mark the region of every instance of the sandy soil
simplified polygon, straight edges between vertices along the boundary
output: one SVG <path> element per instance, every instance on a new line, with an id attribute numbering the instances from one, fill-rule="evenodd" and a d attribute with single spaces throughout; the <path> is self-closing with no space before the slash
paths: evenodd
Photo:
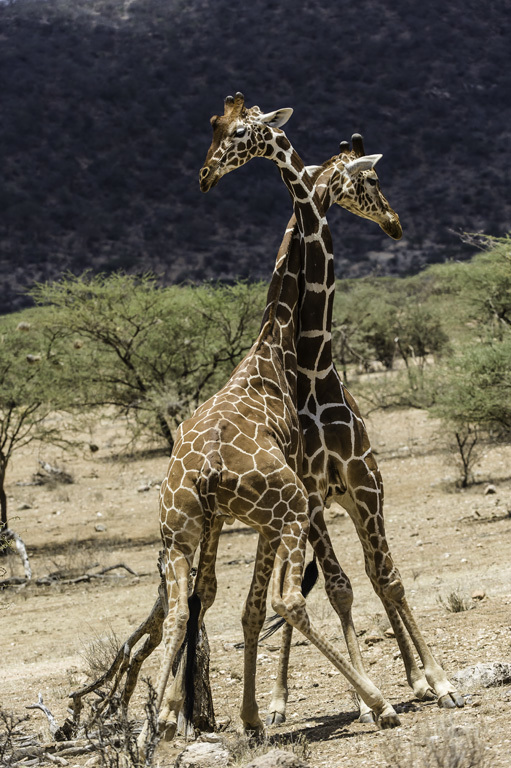
<path id="1" fill-rule="evenodd" d="M 166 472 L 167 458 L 154 452 L 123 461 L 113 460 L 118 435 L 105 427 L 95 438 L 100 448 L 94 455 L 70 457 L 45 448 L 41 457 L 27 451 L 13 460 L 8 485 L 11 524 L 27 543 L 35 579 L 57 570 L 83 572 L 97 563 L 98 568 L 124 563 L 138 575 L 119 569 L 89 583 L 11 588 L 1 593 L 2 650 L 0 658 L 1 708 L 22 717 L 40 693 L 60 723 L 64 720 L 68 694 L 86 680 L 84 651 L 91 642 L 114 632 L 123 640 L 144 619 L 155 599 L 158 580 L 156 564 L 159 547 L 157 489 Z M 435 654 L 449 674 L 482 661 L 511 661 L 511 446 L 487 449 L 478 468 L 480 483 L 463 492 L 453 489 L 453 462 L 435 438 L 436 425 L 423 412 L 411 411 L 380 414 L 369 420 L 369 430 L 384 477 L 386 493 L 386 524 L 391 546 L 419 624 Z M 375 628 L 385 629 L 381 608 L 364 573 L 361 550 L 349 518 L 335 510 L 329 514 L 330 529 L 342 563 L 351 578 L 355 594 L 354 617 L 369 674 L 400 713 L 402 728 L 389 732 L 358 723 L 349 686 L 321 654 L 297 636 L 292 650 L 288 722 L 268 733 L 283 740 L 308 739 L 310 766 L 387 766 L 389 750 L 401 751 L 452 723 L 478 732 L 494 768 L 505 768 L 511 764 L 510 687 L 482 689 L 471 694 L 464 709 L 451 713 L 417 701 L 407 686 L 396 643 L 390 636 L 372 644 L 365 641 Z M 256 540 L 252 531 L 234 525 L 222 537 L 218 562 L 219 592 L 206 621 L 211 645 L 211 678 L 217 718 L 228 722 L 227 737 L 239 730 L 238 714 L 241 692 L 242 652 L 233 646 L 242 639 L 239 612 L 250 581 Z M 328 638 L 343 645 L 341 628 L 320 585 L 309 597 L 311 617 Z M 262 713 L 269 702 L 279 644 L 272 638 L 260 648 L 258 696 Z M 17 484 L 29 481 L 40 457 L 73 473 L 74 484 L 43 487 Z M 474 606 L 471 610 L 451 614 L 442 603 L 455 590 Z M 158 764 L 169 767 L 184 744 L 182 740 L 159 747 Z M 35 710 L 24 727 L 28 732 L 46 734 L 46 719 Z M 147 662 L 143 670 L 154 679 L 160 657 L 159 649 Z M 1 562 L 12 575 L 21 575 L 21 567 L 13 555 Z M 133 698 L 133 715 L 141 718 L 142 691 Z M 70 758 L 69 765 L 84 765 L 88 758 Z M 497 493 L 485 495 L 487 482 L 494 483 Z M 474 592 L 485 597 L 473 601 Z"/>

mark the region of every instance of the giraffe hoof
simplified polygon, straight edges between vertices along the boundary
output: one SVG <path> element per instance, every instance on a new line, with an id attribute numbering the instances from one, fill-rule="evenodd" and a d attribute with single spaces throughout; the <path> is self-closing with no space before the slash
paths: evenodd
<path id="1" fill-rule="evenodd" d="M 381 716 L 378 722 L 378 724 L 381 729 L 389 729 L 401 726 L 401 722 L 396 712 L 392 713 L 394 714 L 389 714 Z"/>
<path id="2" fill-rule="evenodd" d="M 249 740 L 255 743 L 260 743 L 264 740 L 265 736 L 265 729 L 263 724 L 260 720 L 256 725 L 246 724 L 244 726 L 244 731 Z"/>
<path id="3" fill-rule="evenodd" d="M 266 725 L 270 726 L 273 725 L 279 725 L 283 724 L 286 720 L 285 714 L 275 711 L 276 712 L 271 712 L 267 715 L 266 720 Z"/>
<path id="4" fill-rule="evenodd" d="M 373 712 L 366 712 L 368 713 L 361 714 L 359 718 L 359 722 L 364 723 L 376 723 L 377 721 L 376 717 Z"/>
<path id="5" fill-rule="evenodd" d="M 456 691 L 444 695 L 438 698 L 438 706 L 442 708 L 451 709 L 464 707 L 465 703 L 465 699 L 461 694 Z"/>
<path id="6" fill-rule="evenodd" d="M 417 691 L 414 688 L 414 693 L 417 699 L 421 701 L 433 701 L 437 699 L 437 697 L 432 688 L 428 686 Z"/>

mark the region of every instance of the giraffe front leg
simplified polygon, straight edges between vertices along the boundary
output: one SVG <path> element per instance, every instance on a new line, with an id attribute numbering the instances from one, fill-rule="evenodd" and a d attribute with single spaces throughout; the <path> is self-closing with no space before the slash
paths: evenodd
<path id="1" fill-rule="evenodd" d="M 464 698 L 449 681 L 443 668 L 439 665 L 421 634 L 405 596 L 405 590 L 399 573 L 393 561 L 385 538 L 377 551 L 369 545 L 369 538 L 362 537 L 367 572 L 373 584 L 375 591 L 379 596 L 388 616 L 401 652 L 408 682 L 417 697 L 421 700 L 437 699 L 439 706 L 446 708 L 464 707 Z M 413 645 L 417 651 L 424 669 L 420 670 L 415 660 Z"/>
<path id="2" fill-rule="evenodd" d="M 407 681 L 417 699 L 421 701 L 436 700 L 436 696 L 423 671 L 417 664 L 414 653 L 414 648 L 409 635 L 402 621 L 396 604 L 384 596 L 381 599 L 391 625 L 397 643 L 400 650 L 401 656 L 405 669 Z"/>
<path id="3" fill-rule="evenodd" d="M 381 728 L 391 728 L 401 724 L 394 709 L 368 677 L 360 674 L 351 663 L 346 660 L 339 651 L 315 629 L 311 626 L 309 617 L 307 613 L 305 600 L 301 592 L 301 577 L 305 548 L 305 541 L 302 533 L 305 521 L 297 519 L 295 523 L 285 527 L 277 553 L 272 592 L 272 604 L 274 609 L 290 623 L 302 632 L 343 674 L 355 689 L 358 695 L 373 712 Z"/>
<path id="4" fill-rule="evenodd" d="M 375 591 L 381 600 L 389 619 L 401 652 L 408 682 L 419 700 L 438 699 L 447 702 L 443 697 L 447 694 L 452 694 L 457 702 L 456 706 L 462 706 L 459 696 L 447 679 L 444 672 L 434 659 L 420 633 L 405 599 L 405 590 L 398 570 L 394 565 L 386 537 L 383 513 L 383 490 L 379 473 L 375 472 L 362 472 L 350 478 L 350 492 L 344 495 L 342 502 L 354 523 L 364 552 L 365 568 Z M 415 659 L 413 645 L 417 650 L 424 666 L 424 671 L 420 671 Z"/>

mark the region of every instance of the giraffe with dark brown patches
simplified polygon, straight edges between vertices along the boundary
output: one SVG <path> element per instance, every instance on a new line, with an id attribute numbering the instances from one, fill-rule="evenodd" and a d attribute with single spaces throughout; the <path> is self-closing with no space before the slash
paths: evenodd
<path id="1" fill-rule="evenodd" d="M 417 625 L 407 601 L 399 572 L 393 561 L 385 532 L 383 509 L 383 484 L 365 426 L 355 400 L 343 385 L 333 363 L 331 351 L 331 319 L 335 287 L 332 263 L 327 264 L 325 280 L 318 294 L 319 277 L 309 260 L 302 278 L 305 286 L 300 299 L 297 345 L 298 376 L 297 383 L 297 405 L 304 436 L 304 459 L 303 480 L 309 496 L 310 525 L 309 538 L 324 574 L 326 592 L 340 618 L 352 663 L 362 672 L 363 667 L 351 613 L 353 597 L 351 586 L 336 557 L 324 520 L 324 507 L 327 500 L 334 499 L 346 508 L 354 523 L 363 548 L 366 571 L 387 613 L 400 648 L 409 684 L 419 699 L 436 698 L 441 707 L 462 707 L 465 701 L 449 681 L 444 671 L 434 658 Z M 386 234 L 397 239 L 402 236 L 400 223 L 382 193 L 374 170 L 370 169 L 347 178 L 341 176 L 342 188 L 337 179 L 328 183 L 320 176 L 317 186 L 325 212 L 334 201 L 360 216 L 377 221 Z M 283 640 L 278 672 L 267 723 L 284 722 L 287 696 L 287 670 L 292 627 L 287 625 Z M 361 135 L 352 136 L 353 151 L 345 141 L 340 147 L 345 163 L 354 163 L 365 155 Z M 361 701 L 361 719 L 368 720 L 374 716 Z M 414 646 L 424 667 L 421 671 L 415 661 Z M 322 307 L 318 295 L 326 299 Z"/>
<path id="2" fill-rule="evenodd" d="M 333 606 L 340 616 L 352 663 L 362 672 L 363 666 L 351 616 L 352 594 L 351 587 L 336 558 L 324 522 L 323 509 L 326 499 L 335 498 L 349 510 L 363 546 L 366 568 L 376 592 L 380 596 L 395 632 L 405 666 L 407 678 L 416 695 L 421 699 L 436 698 L 442 707 L 463 706 L 464 700 L 448 680 L 443 670 L 433 657 L 418 628 L 406 600 L 400 575 L 393 563 L 385 533 L 383 513 L 383 485 L 364 424 L 355 401 L 343 386 L 333 364 L 331 353 L 330 327 L 333 298 L 333 262 L 323 263 L 327 273 L 318 274 L 318 263 L 309 257 L 302 279 L 306 287 L 301 296 L 298 345 L 298 408 L 305 435 L 305 456 L 304 479 L 310 498 L 311 526 L 309 536 L 324 572 L 326 589 Z M 399 220 L 381 192 L 376 174 L 372 168 L 356 174 L 352 166 L 342 177 L 342 185 L 323 181 L 324 211 L 335 201 L 358 215 L 378 222 L 386 234 L 397 239 L 402 235 Z M 282 722 L 285 718 L 285 705 L 287 697 L 286 673 L 292 628 L 288 627 L 269 716 L 267 722 Z M 356 134 L 352 137 L 353 151 L 345 141 L 340 148 L 345 163 L 354 163 L 364 155 L 362 138 Z M 361 719 L 372 719 L 372 714 L 361 701 Z M 419 669 L 414 659 L 414 645 L 424 666 L 424 672 Z M 275 291 L 270 285 L 267 315 L 270 311 Z M 278 261 L 273 279 L 279 284 Z M 326 281 L 321 287 L 323 303 L 317 288 L 322 281 Z M 308 297 L 307 286 L 312 286 L 312 299 Z"/>

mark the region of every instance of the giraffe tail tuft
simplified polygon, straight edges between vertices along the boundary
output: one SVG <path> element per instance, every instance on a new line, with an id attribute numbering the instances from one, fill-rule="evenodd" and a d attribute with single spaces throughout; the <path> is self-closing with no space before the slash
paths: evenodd
<path id="1" fill-rule="evenodd" d="M 183 715 L 188 723 L 193 724 L 193 718 L 195 699 L 195 685 L 194 683 L 196 672 L 197 647 L 199 631 L 199 619 L 201 608 L 201 600 L 197 594 L 193 594 L 188 600 L 189 612 L 185 639 L 183 643 L 183 648 L 186 655 L 184 679 L 184 692 Z"/>

